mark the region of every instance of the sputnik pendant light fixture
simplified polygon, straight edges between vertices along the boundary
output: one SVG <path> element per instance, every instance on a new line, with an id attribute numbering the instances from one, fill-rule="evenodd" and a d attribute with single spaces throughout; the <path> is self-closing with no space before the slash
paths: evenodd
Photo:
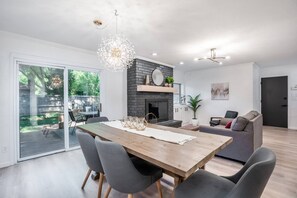
<path id="1" fill-rule="evenodd" d="M 57 74 L 53 76 L 51 80 L 51 87 L 55 89 L 57 89 L 61 87 L 62 86 L 62 82 L 63 82 L 59 75 Z"/>
<path id="2" fill-rule="evenodd" d="M 135 52 L 134 47 L 125 36 L 117 33 L 117 19 L 118 15 L 117 10 L 115 10 L 116 26 L 116 34 L 108 37 L 104 38 L 99 46 L 97 53 L 100 59 L 104 65 L 108 70 L 115 71 L 122 71 L 131 67 L 133 63 L 133 61 L 135 57 Z M 95 25 L 99 26 L 103 23 L 97 22 L 95 19 L 94 23 Z"/>
<path id="3" fill-rule="evenodd" d="M 230 59 L 230 56 L 221 57 L 217 57 L 216 54 L 216 48 L 213 48 L 209 50 L 211 51 L 210 57 L 205 57 L 197 59 L 193 59 L 196 60 L 209 60 L 216 63 L 220 64 L 220 65 L 224 63 L 220 61 L 224 59 Z"/>

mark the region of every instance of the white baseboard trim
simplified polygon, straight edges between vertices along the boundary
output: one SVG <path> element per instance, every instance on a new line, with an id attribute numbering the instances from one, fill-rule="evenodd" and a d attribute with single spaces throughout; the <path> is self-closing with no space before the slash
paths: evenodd
<path id="1" fill-rule="evenodd" d="M 293 130 L 297 130 L 297 128 L 293 127 L 289 127 L 288 129 Z"/>
<path id="2" fill-rule="evenodd" d="M 10 162 L 3 162 L 5 163 L 0 163 L 0 168 L 4 168 L 12 165 L 14 164 Z"/>

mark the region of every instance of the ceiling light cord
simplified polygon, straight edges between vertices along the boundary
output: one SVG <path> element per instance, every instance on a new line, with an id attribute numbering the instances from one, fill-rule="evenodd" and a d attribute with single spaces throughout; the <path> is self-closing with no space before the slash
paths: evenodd
<path id="1" fill-rule="evenodd" d="M 114 10 L 114 15 L 116 19 L 116 24 L 115 35 L 111 35 L 107 37 L 102 39 L 102 41 L 99 46 L 97 52 L 101 62 L 104 67 L 109 70 L 114 71 L 122 71 L 131 67 L 133 64 L 135 56 L 135 50 L 133 45 L 124 35 L 118 34 L 117 33 L 118 26 L 117 23 L 117 18 L 118 14 L 117 10 Z"/>
<path id="2" fill-rule="evenodd" d="M 116 35 L 118 31 L 118 14 L 117 10 L 115 10 L 116 24 Z"/>
<path id="3" fill-rule="evenodd" d="M 215 59 L 216 57 L 216 51 L 215 50 L 217 49 L 213 48 L 211 50 L 211 58 Z"/>

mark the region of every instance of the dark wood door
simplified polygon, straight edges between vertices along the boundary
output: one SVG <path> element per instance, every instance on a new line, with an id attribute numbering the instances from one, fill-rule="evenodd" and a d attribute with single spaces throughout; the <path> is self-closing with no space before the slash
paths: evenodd
<path id="1" fill-rule="evenodd" d="M 263 121 L 263 125 L 281 127 L 287 128 L 288 126 L 288 99 L 287 101 L 288 95 L 288 79 L 287 75 L 282 77 L 278 77 L 262 78 L 261 85 L 262 107 Z"/>

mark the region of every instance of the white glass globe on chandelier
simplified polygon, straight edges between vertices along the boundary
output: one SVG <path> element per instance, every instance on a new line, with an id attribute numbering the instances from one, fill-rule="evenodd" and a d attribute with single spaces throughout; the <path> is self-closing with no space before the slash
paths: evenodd
<path id="1" fill-rule="evenodd" d="M 117 33 L 117 10 L 115 10 L 116 24 L 116 34 L 102 39 L 102 41 L 98 48 L 97 52 L 100 59 L 104 65 L 108 70 L 115 71 L 122 71 L 131 67 L 133 63 L 133 61 L 135 57 L 135 52 L 134 47 L 124 35 L 118 34 Z"/>

